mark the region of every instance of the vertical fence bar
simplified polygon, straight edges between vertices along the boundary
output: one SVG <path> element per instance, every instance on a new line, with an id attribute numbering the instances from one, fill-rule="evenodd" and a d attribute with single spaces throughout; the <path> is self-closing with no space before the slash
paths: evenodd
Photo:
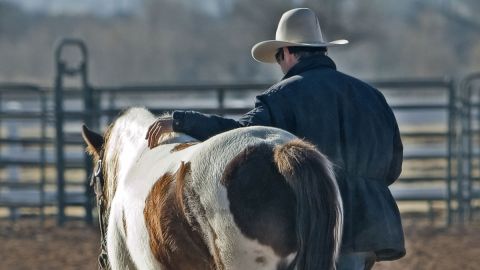
<path id="1" fill-rule="evenodd" d="M 84 123 L 89 126 L 95 129 L 98 127 L 97 114 L 94 97 L 93 90 L 88 84 L 87 72 L 87 56 L 85 53 L 85 58 L 82 64 L 82 76 L 83 94 L 85 114 L 84 115 Z M 93 224 L 93 218 L 92 213 L 93 207 L 92 198 L 93 198 L 89 181 L 87 180 L 89 179 L 88 174 L 93 172 L 92 163 L 91 157 L 86 154 L 84 155 L 85 163 L 85 170 L 86 180 L 84 185 L 85 187 L 85 212 L 86 214 L 85 219 L 88 224 Z"/>
<path id="2" fill-rule="evenodd" d="M 2 139 L 4 138 L 2 133 L 3 129 L 2 124 L 3 126 L 3 117 L 0 117 L 0 139 Z M 1 91 L 0 94 L 0 116 L 1 116 L 3 112 L 3 108 L 2 104 L 3 100 L 3 95 Z M 0 142 L 0 160 L 2 159 L 3 143 L 4 142 Z M 0 193 L 2 190 L 3 186 L 0 186 Z"/>
<path id="3" fill-rule="evenodd" d="M 225 89 L 221 88 L 217 89 L 217 101 L 219 113 L 220 115 L 224 115 L 224 111 L 225 107 L 224 103 L 225 99 Z"/>
<path id="4" fill-rule="evenodd" d="M 461 138 L 459 148 L 459 153 L 462 157 L 461 159 L 462 163 L 459 165 L 458 172 L 459 174 L 458 179 L 460 182 L 458 186 L 458 198 L 460 207 L 459 214 L 459 223 L 463 224 L 468 206 L 466 203 L 465 196 L 469 196 L 464 192 L 468 192 L 465 189 L 468 184 L 470 177 L 471 177 L 470 170 L 471 153 L 470 148 L 471 143 L 470 120 L 470 114 L 471 112 L 468 99 L 469 94 L 462 91 L 462 87 L 460 85 L 459 90 L 460 101 L 458 109 L 461 113 L 461 123 L 460 136 Z"/>
<path id="5" fill-rule="evenodd" d="M 446 220 L 447 226 L 451 226 L 452 222 L 452 197 L 451 199 L 452 193 L 452 151 L 453 145 L 454 138 L 453 140 L 454 118 L 455 105 L 454 101 L 455 97 L 454 91 L 455 91 L 453 82 L 450 80 L 448 87 L 449 104 L 448 105 L 448 138 L 447 161 L 447 216 Z"/>
<path id="6" fill-rule="evenodd" d="M 116 96 L 116 95 L 113 91 L 109 91 L 108 108 L 107 116 L 108 122 L 112 122 L 114 118 L 114 114 L 113 112 L 115 108 L 116 104 L 115 102 Z M 101 108 L 101 107 L 102 106 L 98 107 Z"/>
<path id="7" fill-rule="evenodd" d="M 456 92 L 454 111 L 456 110 L 454 121 L 459 117 L 460 125 L 453 124 L 455 132 L 454 136 L 456 136 L 456 145 L 455 150 L 457 157 L 456 172 L 457 190 L 456 194 L 457 202 L 457 220 L 459 224 L 463 224 L 464 216 L 464 202 L 463 197 L 464 187 L 466 179 L 464 173 L 464 153 L 465 135 L 462 131 L 465 124 L 465 111 L 463 107 L 463 100 L 462 93 L 460 91 Z M 457 88 L 453 88 L 454 90 Z"/>
<path id="8" fill-rule="evenodd" d="M 63 98 L 63 76 L 65 65 L 60 59 L 60 53 L 61 45 L 57 47 L 56 56 L 56 64 L 57 72 L 56 70 L 55 89 L 55 120 L 56 138 L 55 142 L 56 156 L 56 164 L 57 186 L 58 214 L 58 224 L 62 226 L 65 221 L 65 177 L 64 173 L 65 169 L 64 148 L 64 140 L 63 125 L 64 121 Z"/>
<path id="9" fill-rule="evenodd" d="M 472 161 L 472 136 L 476 135 L 472 130 L 472 118 L 471 116 L 472 112 L 472 108 L 470 102 L 469 103 L 471 97 L 472 91 L 471 87 L 472 86 L 468 85 L 466 90 L 465 101 L 465 106 L 467 110 L 466 121 L 466 126 L 465 131 L 467 135 L 467 146 L 466 144 L 467 152 L 467 174 L 466 178 L 468 182 L 467 201 L 467 208 L 466 210 L 470 220 L 471 218 L 471 210 L 470 199 L 472 191 L 472 170 L 473 166 Z M 459 89 L 462 90 L 464 89 Z"/>
<path id="10" fill-rule="evenodd" d="M 2 133 L 3 129 L 2 127 L 3 119 L 4 118 L 0 117 L 0 138 L 4 139 L 3 138 L 3 134 Z M 3 108 L 2 103 L 3 99 L 3 95 L 0 91 L 0 115 L 1 115 Z M 0 158 L 1 156 L 3 147 L 3 143 L 0 143 Z"/>
<path id="11" fill-rule="evenodd" d="M 46 174 L 46 150 L 47 140 L 46 136 L 47 114 L 46 96 L 45 92 L 41 91 L 40 93 L 41 97 L 41 124 L 40 147 L 40 162 L 41 166 L 40 199 L 40 211 L 42 227 L 44 225 L 45 217 L 45 196 Z"/>

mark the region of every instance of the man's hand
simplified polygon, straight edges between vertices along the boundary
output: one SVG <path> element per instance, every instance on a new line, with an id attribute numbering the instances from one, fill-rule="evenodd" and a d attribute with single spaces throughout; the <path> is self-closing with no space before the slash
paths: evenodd
<path id="1" fill-rule="evenodd" d="M 152 149 L 157 146 L 158 146 L 158 141 L 162 134 L 166 133 L 173 132 L 172 123 L 173 125 L 173 120 L 171 117 L 165 118 L 167 117 L 160 117 L 150 126 L 147 132 L 145 139 L 148 140 L 148 146 L 151 150 Z"/>

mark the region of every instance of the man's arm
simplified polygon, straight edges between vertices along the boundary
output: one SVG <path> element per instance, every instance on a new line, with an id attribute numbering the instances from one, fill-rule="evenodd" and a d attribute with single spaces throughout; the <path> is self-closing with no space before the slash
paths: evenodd
<path id="1" fill-rule="evenodd" d="M 244 115 L 238 120 L 223 117 L 216 115 L 210 115 L 192 111 L 174 111 L 171 119 L 159 118 L 150 126 L 146 136 L 150 148 L 155 147 L 159 137 L 163 133 L 172 131 L 184 133 L 201 141 L 205 140 L 213 136 L 226 131 L 241 127 L 259 125 L 272 126 L 273 122 L 268 105 L 259 98 L 257 98 L 254 109 L 253 109 Z"/>
<path id="2" fill-rule="evenodd" d="M 210 115 L 192 111 L 175 111 L 173 114 L 173 130 L 177 132 L 181 132 L 202 141 L 207 139 L 217 134 L 230 130 L 241 127 L 259 125 L 263 125 L 270 126 L 272 123 L 270 113 L 266 104 L 265 104 L 259 100 L 256 101 L 255 108 L 244 115 L 238 120 L 223 117 L 216 115 Z"/>

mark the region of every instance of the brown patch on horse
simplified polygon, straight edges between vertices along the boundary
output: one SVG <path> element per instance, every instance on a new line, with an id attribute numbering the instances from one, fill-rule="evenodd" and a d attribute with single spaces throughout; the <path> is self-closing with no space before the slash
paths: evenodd
<path id="1" fill-rule="evenodd" d="M 304 155 L 301 155 L 305 150 L 313 152 L 317 152 L 315 146 L 299 139 L 295 139 L 283 145 L 276 147 L 274 154 L 274 159 L 278 169 L 282 174 L 287 175 L 293 175 L 295 170 L 292 160 L 300 160 L 300 161 L 305 159 Z"/>
<path id="2" fill-rule="evenodd" d="M 294 193 L 276 167 L 273 157 L 273 146 L 266 144 L 257 144 L 246 148 L 228 163 L 220 182 L 226 186 L 228 198 L 230 203 L 230 210 L 238 227 L 246 237 L 257 240 L 262 244 L 270 246 L 280 257 L 285 257 L 296 250 L 295 213 L 296 199 Z"/>
<path id="3" fill-rule="evenodd" d="M 185 183 L 185 179 L 186 175 L 190 172 L 190 163 L 188 162 L 186 163 L 182 161 L 180 167 L 176 173 L 176 185 L 175 194 L 177 202 L 184 215 L 185 213 L 184 190 Z"/>
<path id="4" fill-rule="evenodd" d="M 150 247 L 156 259 L 168 269 L 190 270 L 199 269 L 215 269 L 213 259 L 209 252 L 208 248 L 204 242 L 199 227 L 196 227 L 196 223 L 190 224 L 186 218 L 189 208 L 184 201 L 183 193 L 185 177 L 189 171 L 189 164 L 182 164 L 178 171 L 173 175 L 169 173 L 162 176 L 153 186 L 146 200 L 144 215 L 149 236 Z"/>
<path id="5" fill-rule="evenodd" d="M 183 150 L 191 146 L 198 144 L 198 142 L 188 142 L 186 143 L 181 143 L 173 147 L 170 151 L 171 153 Z"/>
<path id="6" fill-rule="evenodd" d="M 165 174 L 155 183 L 146 199 L 146 203 L 144 211 L 144 215 L 150 239 L 149 243 L 152 252 L 158 261 L 162 262 L 164 261 L 168 261 L 167 248 L 163 245 L 166 241 L 166 237 L 165 233 L 162 229 L 164 228 L 161 223 L 161 218 L 159 218 L 159 213 L 168 210 L 166 208 L 170 184 L 172 183 L 174 178 L 171 174 Z"/>

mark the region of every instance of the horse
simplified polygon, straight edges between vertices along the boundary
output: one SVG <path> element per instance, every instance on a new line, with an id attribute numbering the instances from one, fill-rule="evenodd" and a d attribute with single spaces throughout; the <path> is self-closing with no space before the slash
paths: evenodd
<path id="1" fill-rule="evenodd" d="M 153 149 L 148 149 L 145 137 L 148 128 L 155 120 L 154 115 L 144 108 L 129 108 L 112 123 L 103 136 L 84 126 L 82 134 L 95 164 L 100 160 L 103 165 L 98 169 L 105 182 L 103 189 L 108 219 L 106 242 L 108 258 L 112 269 L 222 270 L 251 269 L 335 269 L 335 261 L 340 247 L 343 210 L 339 191 L 331 163 L 311 144 L 287 132 L 277 128 L 256 126 L 235 129 L 212 137 L 202 143 L 182 133 L 167 134 L 159 140 L 160 145 Z"/>

